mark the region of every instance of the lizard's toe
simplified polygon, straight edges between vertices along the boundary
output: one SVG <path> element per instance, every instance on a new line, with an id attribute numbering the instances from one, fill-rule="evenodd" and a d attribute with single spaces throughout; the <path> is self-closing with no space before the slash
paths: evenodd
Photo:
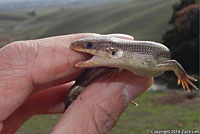
<path id="1" fill-rule="evenodd" d="M 187 75 L 185 77 L 178 78 L 178 86 L 181 82 L 182 86 L 185 91 L 187 89 L 187 92 L 190 92 L 190 88 L 189 88 L 189 85 L 197 90 L 199 89 L 190 80 L 192 80 L 192 81 L 198 81 L 195 78 L 191 77 L 191 76 Z M 190 84 L 188 85 L 188 84 Z"/>

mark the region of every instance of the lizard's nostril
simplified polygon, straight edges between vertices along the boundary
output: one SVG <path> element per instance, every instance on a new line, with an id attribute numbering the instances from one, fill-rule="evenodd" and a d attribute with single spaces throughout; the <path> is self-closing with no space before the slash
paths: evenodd
<path id="1" fill-rule="evenodd" d="M 74 43 L 70 44 L 70 48 L 75 49 L 80 48 L 80 44 L 77 42 L 72 42 Z"/>

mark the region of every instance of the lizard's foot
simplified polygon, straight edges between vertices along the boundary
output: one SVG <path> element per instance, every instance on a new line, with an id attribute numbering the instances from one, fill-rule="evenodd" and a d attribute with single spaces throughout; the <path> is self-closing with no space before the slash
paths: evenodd
<path id="1" fill-rule="evenodd" d="M 136 107 L 140 105 L 139 104 L 133 101 L 130 101 L 130 103 L 136 106 Z"/>
<path id="2" fill-rule="evenodd" d="M 115 71 L 111 72 L 109 78 L 110 76 L 110 80 L 111 79 L 117 76 L 118 77 L 123 69 L 116 69 Z"/>
<path id="3" fill-rule="evenodd" d="M 106 80 L 108 83 L 112 78 L 117 77 L 118 77 L 120 73 L 122 70 L 122 69 L 115 68 L 113 71 L 109 72 L 101 78 L 103 79 L 101 80 Z"/>
<path id="4" fill-rule="evenodd" d="M 188 75 L 183 76 L 185 77 L 178 77 L 178 85 L 181 83 L 184 90 L 187 89 L 187 92 L 190 92 L 190 88 L 189 88 L 188 84 L 197 90 L 199 89 L 189 80 L 196 81 L 198 81 L 196 79 Z"/>

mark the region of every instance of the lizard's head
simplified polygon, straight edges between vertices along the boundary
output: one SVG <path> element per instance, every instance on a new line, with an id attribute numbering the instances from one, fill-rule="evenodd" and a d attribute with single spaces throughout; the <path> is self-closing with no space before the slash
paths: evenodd
<path id="1" fill-rule="evenodd" d="M 111 47 L 111 43 L 113 43 L 113 41 L 112 41 L 115 37 L 108 36 L 104 36 L 104 38 L 101 37 L 103 36 L 92 36 L 94 37 L 90 37 L 77 40 L 73 42 L 70 46 L 71 49 L 81 52 L 92 54 L 92 55 L 104 58 L 113 58 L 117 57 L 117 58 L 121 57 L 123 53 L 120 49 Z"/>

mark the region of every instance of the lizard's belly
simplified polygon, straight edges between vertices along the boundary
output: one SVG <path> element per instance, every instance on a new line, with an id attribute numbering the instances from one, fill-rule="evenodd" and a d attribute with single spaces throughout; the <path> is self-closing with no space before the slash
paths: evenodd
<path id="1" fill-rule="evenodd" d="M 136 69 L 134 69 L 128 70 L 135 74 L 140 76 L 149 77 L 156 77 L 161 75 L 165 72 L 163 71 L 152 69 L 147 69 L 139 68 L 141 69 L 138 68 Z"/>
<path id="2" fill-rule="evenodd" d="M 124 69 L 126 69 L 132 72 L 137 75 L 141 76 L 150 77 L 154 77 L 162 75 L 165 72 L 162 70 L 158 70 L 160 69 L 156 68 L 154 63 L 152 63 L 150 64 L 141 60 L 134 60 L 133 62 L 129 62 L 128 65 L 127 63 Z"/>

